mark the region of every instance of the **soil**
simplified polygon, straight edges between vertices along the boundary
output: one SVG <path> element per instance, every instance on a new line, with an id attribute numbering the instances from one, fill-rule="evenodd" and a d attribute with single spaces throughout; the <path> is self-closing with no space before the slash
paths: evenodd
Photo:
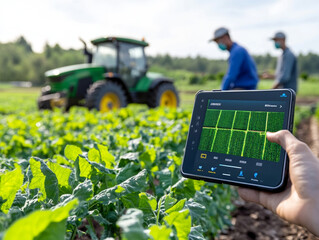
<path id="1" fill-rule="evenodd" d="M 215 239 L 220 240 L 274 240 L 285 239 L 289 240 L 302 239 L 319 240 L 319 239 L 302 227 L 289 223 L 281 219 L 269 210 L 259 205 L 241 200 L 235 202 L 237 209 L 232 214 L 232 220 L 233 226 L 223 232 Z M 314 153 L 319 157 L 318 146 L 319 142 L 318 141 L 319 134 L 318 129 L 318 124 L 315 118 L 313 116 L 312 118 L 303 120 L 297 128 L 296 135 L 298 139 L 308 144 Z"/>
<path id="2" fill-rule="evenodd" d="M 221 233 L 217 240 L 274 240 L 285 239 L 289 240 L 302 239 L 308 239 L 312 240 L 319 239 L 305 229 L 301 227 L 287 222 L 281 219 L 276 215 L 271 212 L 270 210 L 266 209 L 259 205 L 252 203 L 242 201 L 242 203 L 237 203 L 237 209 L 232 215 L 233 219 L 232 220 L 234 226 L 231 228 Z"/>

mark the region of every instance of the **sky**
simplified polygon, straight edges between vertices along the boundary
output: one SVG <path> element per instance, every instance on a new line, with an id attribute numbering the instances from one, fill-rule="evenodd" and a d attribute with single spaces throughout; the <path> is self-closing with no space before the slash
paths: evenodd
<path id="1" fill-rule="evenodd" d="M 64 48 L 73 48 L 80 49 L 82 45 L 78 38 L 81 37 L 89 43 L 93 39 L 105 36 L 120 36 L 138 39 L 144 38 L 150 45 L 147 50 L 147 54 L 152 55 L 168 53 L 173 56 L 183 57 L 200 55 L 211 59 L 228 58 L 228 53 L 219 50 L 216 44 L 208 42 L 216 28 L 223 26 L 228 28 L 232 39 L 246 48 L 252 54 L 256 55 L 269 53 L 274 56 L 278 56 L 281 51 L 275 50 L 273 42 L 269 40 L 278 30 L 285 32 L 287 36 L 287 44 L 296 54 L 312 52 L 319 54 L 319 0 L 222 0 L 99 0 L 0 0 L 0 43 L 13 41 L 22 35 L 31 43 L 34 51 L 41 52 L 46 42 L 52 45 L 57 43 Z"/>

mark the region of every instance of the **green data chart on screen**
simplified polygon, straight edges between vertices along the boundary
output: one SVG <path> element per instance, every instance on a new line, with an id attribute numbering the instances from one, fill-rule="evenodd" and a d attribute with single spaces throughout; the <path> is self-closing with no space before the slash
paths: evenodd
<path id="1" fill-rule="evenodd" d="M 245 111 L 237 110 L 227 110 L 207 109 L 201 135 L 200 142 L 198 149 L 202 151 L 206 151 L 225 154 L 229 154 L 239 156 L 277 162 L 279 161 L 281 148 L 278 144 L 268 141 L 266 137 L 266 131 L 275 132 L 281 130 L 283 126 L 284 118 L 284 112 Z"/>

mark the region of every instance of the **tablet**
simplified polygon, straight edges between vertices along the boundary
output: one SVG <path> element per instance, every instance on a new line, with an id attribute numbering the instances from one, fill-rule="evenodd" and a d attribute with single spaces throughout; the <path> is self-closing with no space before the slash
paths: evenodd
<path id="1" fill-rule="evenodd" d="M 224 91 L 199 91 L 196 95 L 181 171 L 184 177 L 201 180 L 236 185 L 270 191 L 280 191 L 284 188 L 287 181 L 288 165 L 288 159 L 287 154 L 280 145 L 267 141 L 266 132 L 275 132 L 284 129 L 292 131 L 293 126 L 295 99 L 295 92 L 290 89 L 278 89 L 276 90 Z"/>

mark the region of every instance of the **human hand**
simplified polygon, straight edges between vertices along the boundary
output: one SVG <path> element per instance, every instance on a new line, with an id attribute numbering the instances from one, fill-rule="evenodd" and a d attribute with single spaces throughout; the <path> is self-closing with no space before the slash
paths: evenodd
<path id="1" fill-rule="evenodd" d="M 274 79 L 275 77 L 275 75 L 273 74 L 268 73 L 270 72 L 263 72 L 259 77 L 262 79 Z"/>
<path id="2" fill-rule="evenodd" d="M 282 146 L 287 152 L 289 157 L 289 172 L 290 180 L 285 190 L 279 193 L 270 193 L 244 188 L 238 188 L 239 195 L 245 200 L 254 202 L 260 204 L 269 209 L 284 219 L 288 221 L 305 227 L 315 235 L 319 236 L 319 161 L 313 154 L 306 144 L 298 140 L 287 130 L 284 130 L 274 133 L 267 132 L 267 139 L 272 142 L 275 142 Z"/>

